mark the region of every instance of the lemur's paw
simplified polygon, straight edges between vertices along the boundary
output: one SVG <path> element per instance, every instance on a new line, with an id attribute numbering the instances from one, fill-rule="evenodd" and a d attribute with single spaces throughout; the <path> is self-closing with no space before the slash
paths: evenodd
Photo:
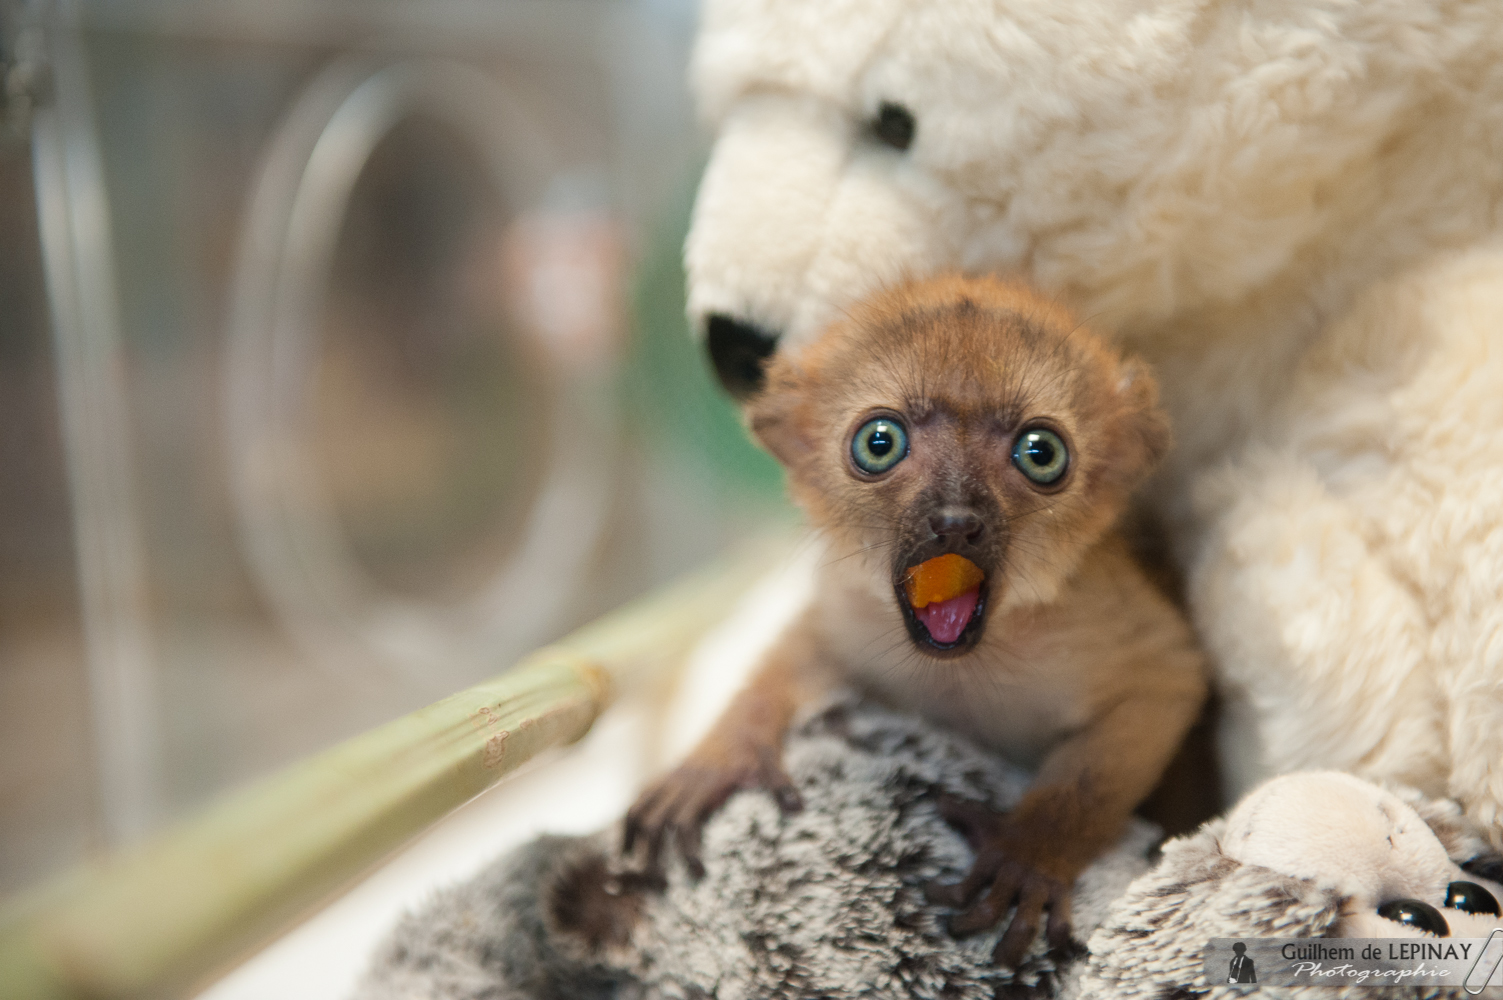
<path id="1" fill-rule="evenodd" d="M 926 898 L 933 903 L 962 911 L 950 920 L 949 929 L 955 936 L 968 936 L 996 926 L 1011 908 L 1014 914 L 993 953 L 994 962 L 1014 969 L 1022 960 L 1039 931 L 1040 923 L 1046 921 L 1046 939 L 1052 949 L 1070 950 L 1070 913 L 1072 880 L 1063 877 L 1029 854 L 1025 839 L 1006 815 L 996 813 L 978 803 L 945 795 L 938 800 L 939 814 L 966 838 L 976 855 L 971 870 L 957 883 L 929 882 L 924 888 Z"/>
<path id="2" fill-rule="evenodd" d="M 733 755 L 697 753 L 646 790 L 627 813 L 623 830 L 622 853 L 629 856 L 638 843 L 645 844 L 644 871 L 661 875 L 664 843 L 670 832 L 692 878 L 698 880 L 706 873 L 701 856 L 702 827 L 709 817 L 734 793 L 741 790 L 762 789 L 769 791 L 785 814 L 801 811 L 803 802 L 792 781 L 780 765 L 780 748 L 760 748 Z"/>

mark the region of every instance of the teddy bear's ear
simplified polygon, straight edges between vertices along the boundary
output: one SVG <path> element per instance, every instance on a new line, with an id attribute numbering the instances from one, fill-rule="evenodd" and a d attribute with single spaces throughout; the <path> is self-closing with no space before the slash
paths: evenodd
<path id="1" fill-rule="evenodd" d="M 720 382 L 730 395 L 740 401 L 745 402 L 761 392 L 766 383 L 766 369 L 777 346 L 777 337 L 754 324 L 720 313 L 713 313 L 708 316 L 706 326 L 706 348 Z"/>

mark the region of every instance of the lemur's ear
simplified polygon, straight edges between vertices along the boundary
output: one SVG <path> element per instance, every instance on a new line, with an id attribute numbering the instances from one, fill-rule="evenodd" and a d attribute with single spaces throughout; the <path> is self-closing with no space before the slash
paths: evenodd
<path id="1" fill-rule="evenodd" d="M 802 464 L 811 452 L 812 446 L 803 423 L 802 389 L 796 371 L 785 361 L 780 360 L 771 365 L 764 390 L 748 402 L 745 409 L 748 426 L 753 436 L 785 467 L 794 468 Z"/>
<path id="2" fill-rule="evenodd" d="M 1167 415 L 1160 404 L 1157 383 L 1149 367 L 1139 359 L 1126 359 L 1122 365 L 1117 390 L 1125 413 L 1120 425 L 1132 428 L 1132 441 L 1122 442 L 1140 453 L 1136 456 L 1141 475 L 1156 466 L 1167 454 L 1172 444 L 1172 433 Z"/>

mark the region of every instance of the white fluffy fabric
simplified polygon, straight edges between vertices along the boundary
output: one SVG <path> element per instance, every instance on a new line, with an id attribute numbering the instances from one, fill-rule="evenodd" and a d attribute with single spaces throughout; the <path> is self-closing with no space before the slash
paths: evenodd
<path id="1" fill-rule="evenodd" d="M 692 316 L 723 311 L 782 335 L 782 350 L 794 350 L 850 301 L 899 276 L 958 268 L 1023 273 L 1155 363 L 1176 425 L 1179 447 L 1152 492 L 1188 576 L 1194 621 L 1214 660 L 1227 710 L 1222 739 L 1229 790 L 1235 796 L 1270 774 L 1328 766 L 1458 799 L 1503 842 L 1503 412 L 1503 7 L 1494 0 L 1060 0 L 707 0 L 692 76 L 706 118 L 719 131 L 686 245 Z M 918 127 L 905 152 L 879 142 L 870 125 L 883 101 L 910 108 Z"/>

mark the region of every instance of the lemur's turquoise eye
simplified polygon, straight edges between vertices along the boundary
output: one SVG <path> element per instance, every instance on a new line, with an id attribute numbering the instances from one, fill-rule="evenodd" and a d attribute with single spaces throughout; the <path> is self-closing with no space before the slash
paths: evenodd
<path id="1" fill-rule="evenodd" d="M 879 417 L 868 421 L 859 428 L 852 439 L 851 451 L 854 462 L 861 471 L 874 475 L 886 472 L 902 461 L 908 452 L 908 442 L 905 428 L 896 420 L 886 417 Z"/>
<path id="2" fill-rule="evenodd" d="M 1062 439 L 1052 431 L 1041 428 L 1034 428 L 1023 432 L 1018 438 L 1013 449 L 1012 459 L 1017 468 L 1029 479 L 1039 485 L 1050 485 L 1060 480 L 1068 468 L 1069 458 L 1067 449 Z"/>

